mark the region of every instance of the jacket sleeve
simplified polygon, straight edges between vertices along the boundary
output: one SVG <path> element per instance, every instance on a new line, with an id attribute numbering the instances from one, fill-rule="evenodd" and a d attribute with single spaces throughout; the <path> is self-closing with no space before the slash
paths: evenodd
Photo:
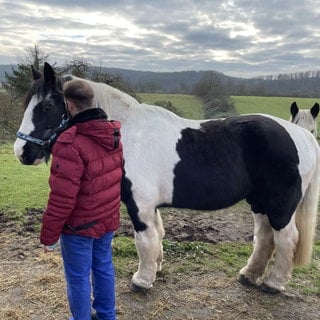
<path id="1" fill-rule="evenodd" d="M 51 245 L 57 242 L 67 219 L 72 212 L 75 206 L 80 188 L 81 180 L 84 170 L 84 164 L 77 150 L 70 144 L 56 142 L 54 149 L 53 148 L 51 169 L 49 181 L 50 189 L 48 204 L 43 216 L 40 237 L 41 243 L 45 245 Z"/>

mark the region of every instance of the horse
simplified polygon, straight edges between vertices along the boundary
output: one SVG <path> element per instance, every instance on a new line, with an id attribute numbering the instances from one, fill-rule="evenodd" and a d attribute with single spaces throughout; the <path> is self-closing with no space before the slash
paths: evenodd
<path id="1" fill-rule="evenodd" d="M 291 118 L 290 116 L 290 121 L 304 128 L 309 131 L 317 138 L 317 117 L 319 113 L 319 104 L 315 103 L 312 108 L 308 109 L 299 109 L 296 102 L 292 102 L 290 109 Z"/>
<path id="2" fill-rule="evenodd" d="M 270 115 L 256 114 L 242 115 L 210 120 L 191 120 L 180 117 L 160 107 L 140 103 L 132 97 L 108 85 L 81 79 L 91 85 L 94 91 L 96 106 L 104 109 L 110 119 L 122 122 L 122 140 L 125 163 L 121 189 L 121 198 L 126 207 L 134 228 L 135 243 L 139 259 L 139 265 L 131 280 L 131 289 L 144 291 L 152 287 L 158 271 L 162 269 L 163 251 L 162 243 L 165 233 L 159 208 L 164 207 L 188 208 L 198 210 L 215 210 L 228 207 L 245 198 L 253 210 L 255 240 L 252 253 L 246 264 L 239 272 L 238 280 L 245 285 L 253 285 L 266 292 L 273 293 L 283 291 L 295 265 L 308 264 L 311 260 L 313 239 L 315 231 L 319 192 L 320 170 L 320 150 L 317 142 L 312 134 L 288 121 Z M 50 64 L 45 63 L 43 72 L 33 69 L 33 84 L 26 97 L 24 114 L 14 146 L 14 152 L 23 165 L 36 165 L 50 158 L 50 142 L 61 124 L 61 119 L 66 112 L 63 93 L 63 83 L 76 77 L 68 75 L 59 77 Z M 275 252 L 275 260 L 269 272 L 265 274 L 267 264 Z"/>

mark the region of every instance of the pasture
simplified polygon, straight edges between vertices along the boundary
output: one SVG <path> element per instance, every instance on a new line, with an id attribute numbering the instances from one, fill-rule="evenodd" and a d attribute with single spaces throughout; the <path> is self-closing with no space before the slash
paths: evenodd
<path id="1" fill-rule="evenodd" d="M 295 269 L 294 273 L 287 292 L 281 295 L 269 296 L 253 288 L 246 288 L 237 283 L 235 279 L 238 271 L 245 263 L 250 253 L 252 245 L 252 220 L 249 208 L 245 203 L 240 203 L 230 208 L 213 212 L 199 212 L 169 208 L 161 210 L 166 230 L 164 245 L 165 256 L 164 269 L 158 277 L 154 288 L 143 294 L 132 294 L 128 287 L 132 273 L 136 270 L 138 260 L 132 237 L 133 230 L 124 209 L 122 209 L 122 225 L 114 241 L 114 259 L 117 275 L 117 304 L 119 320 L 150 319 L 201 319 L 294 319 L 320 319 L 319 299 L 320 295 L 320 235 L 318 226 L 313 263 L 308 267 Z M 0 263 L 0 319 L 67 319 L 68 314 L 59 248 L 52 254 L 44 255 L 38 243 L 38 232 L 42 209 L 46 203 L 48 191 L 47 180 L 50 166 L 43 165 L 35 167 L 23 166 L 13 157 L 11 144 L 0 146 L 0 245 L 2 256 Z M 307 108 L 313 105 L 315 99 L 241 97 L 233 97 L 239 113 L 263 112 L 279 116 L 285 119 L 289 119 L 289 108 L 292 101 L 296 101 L 300 107 Z M 155 101 L 168 100 L 186 117 L 198 119 L 202 119 L 201 102 L 194 97 L 183 95 L 140 94 L 141 99 L 151 104 Z"/>

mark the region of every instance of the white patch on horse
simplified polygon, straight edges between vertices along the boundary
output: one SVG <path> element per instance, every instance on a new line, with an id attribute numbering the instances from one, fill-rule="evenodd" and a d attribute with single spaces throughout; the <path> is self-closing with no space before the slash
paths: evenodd
<path id="1" fill-rule="evenodd" d="M 179 117 L 175 114 L 157 106 L 149 105 L 144 103 L 140 104 L 137 100 L 112 87 L 86 80 L 94 88 L 96 104 L 99 106 L 107 113 L 109 120 L 116 119 L 122 123 L 122 136 L 124 159 L 130 159 L 130 161 L 126 161 L 126 175 L 129 180 L 134 181 L 133 192 L 134 198 L 137 203 L 140 210 L 146 205 L 146 199 L 148 199 L 147 204 L 153 206 L 163 203 L 171 203 L 173 192 L 174 168 L 176 164 L 180 159 L 175 148 L 177 142 L 181 137 L 181 131 L 187 127 L 192 128 L 199 129 L 201 121 L 186 119 Z M 148 180 L 154 182 L 146 187 L 146 172 L 148 172 Z M 143 220 L 148 223 L 149 213 Z M 159 171 L 163 174 L 159 176 Z M 139 166 L 135 165 L 139 162 Z"/>
<path id="2" fill-rule="evenodd" d="M 36 96 L 33 96 L 26 110 L 25 110 L 23 119 L 19 129 L 19 131 L 24 133 L 28 135 L 35 129 L 35 127 L 32 121 L 33 112 L 34 108 L 38 103 L 39 102 Z M 24 152 L 23 148 L 26 143 L 26 141 L 22 139 L 18 138 L 17 138 L 14 145 L 14 152 L 16 156 L 16 157 L 20 158 Z"/>

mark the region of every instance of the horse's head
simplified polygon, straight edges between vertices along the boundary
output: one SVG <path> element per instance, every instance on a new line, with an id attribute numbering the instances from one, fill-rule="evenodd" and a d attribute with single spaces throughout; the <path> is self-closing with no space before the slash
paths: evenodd
<path id="1" fill-rule="evenodd" d="M 291 117 L 290 121 L 306 129 L 312 133 L 316 138 L 317 136 L 317 121 L 316 119 L 319 113 L 319 104 L 315 103 L 311 109 L 299 109 L 296 103 L 297 102 L 293 102 L 290 109 Z"/>
<path id="2" fill-rule="evenodd" d="M 44 66 L 43 74 L 32 67 L 33 80 L 33 84 L 27 95 L 25 103 L 25 112 L 17 136 L 18 137 L 14 145 L 14 150 L 15 154 L 23 164 L 30 165 L 35 165 L 48 160 L 50 155 L 50 150 L 48 146 L 53 138 L 54 131 L 61 124 L 62 118 L 65 113 L 65 104 L 63 92 L 63 80 L 58 77 L 52 67 L 46 62 Z"/>

